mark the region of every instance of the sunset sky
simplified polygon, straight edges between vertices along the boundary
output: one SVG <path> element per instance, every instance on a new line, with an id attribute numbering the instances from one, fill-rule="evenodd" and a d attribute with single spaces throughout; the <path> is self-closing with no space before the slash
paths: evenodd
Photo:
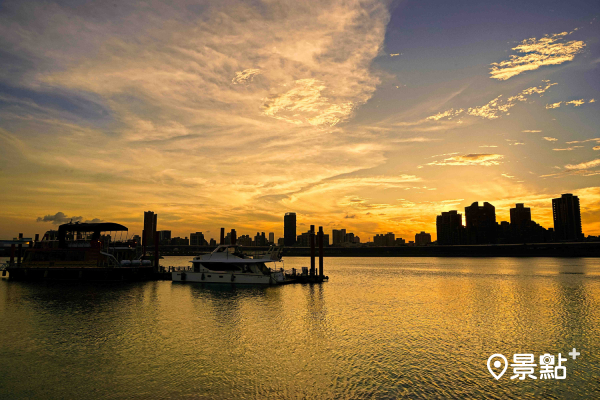
<path id="1" fill-rule="evenodd" d="M 409 241 L 421 230 L 435 234 L 435 216 L 440 213 L 486 200 L 496 207 L 497 221 L 509 220 L 509 208 L 518 202 L 532 208 L 533 219 L 547 228 L 552 228 L 551 199 L 570 192 L 580 197 L 584 234 L 600 235 L 600 1 L 398 1 L 132 1 L 7 1 L 0 3 L 0 239 L 40 234 L 70 220 L 119 222 L 129 227 L 129 233 L 141 234 L 143 211 L 158 212 L 158 226 L 182 237 L 199 230 L 217 239 L 219 227 L 235 228 L 239 235 L 266 231 L 282 237 L 284 212 L 297 212 L 299 234 L 311 224 L 352 231 L 364 241 L 378 233 L 393 232 Z"/>

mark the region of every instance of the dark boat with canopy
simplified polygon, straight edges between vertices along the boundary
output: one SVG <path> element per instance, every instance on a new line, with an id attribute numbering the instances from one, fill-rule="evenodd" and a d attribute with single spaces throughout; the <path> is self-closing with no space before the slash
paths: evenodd
<path id="1" fill-rule="evenodd" d="M 128 228 L 120 224 L 108 222 L 104 223 L 71 223 L 60 225 L 56 236 L 47 233 L 41 241 L 35 243 L 33 247 L 25 249 L 23 261 L 11 264 L 6 267 L 10 279 L 23 280 L 55 279 L 60 280 L 143 280 L 152 278 L 154 271 L 151 261 L 142 259 L 142 255 L 135 241 L 127 238 Z"/>

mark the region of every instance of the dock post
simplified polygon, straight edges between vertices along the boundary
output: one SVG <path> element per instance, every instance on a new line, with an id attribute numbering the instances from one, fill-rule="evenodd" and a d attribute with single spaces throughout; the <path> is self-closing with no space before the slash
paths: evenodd
<path id="1" fill-rule="evenodd" d="M 35 235 L 35 239 L 34 241 L 35 243 L 39 242 L 39 234 L 36 233 Z"/>
<path id="2" fill-rule="evenodd" d="M 155 272 L 159 273 L 159 232 L 156 232 L 154 236 L 154 256 L 155 268 Z"/>
<path id="3" fill-rule="evenodd" d="M 323 244 L 324 236 L 323 227 L 321 226 L 320 225 L 318 234 L 319 254 L 319 274 L 322 279 L 324 277 L 323 268 L 323 259 L 324 255 Z"/>
<path id="4" fill-rule="evenodd" d="M 22 244 L 20 243 L 18 244 L 17 253 L 17 265 L 19 266 L 21 265 L 22 249 Z"/>
<path id="5" fill-rule="evenodd" d="M 224 235 L 225 230 L 226 229 L 222 227 L 220 231 L 220 240 L 219 244 L 222 245 L 226 244 L 224 242 L 225 233 Z"/>
<path id="6" fill-rule="evenodd" d="M 310 241 L 310 256 L 311 260 L 310 275 L 313 276 L 315 275 L 315 242 L 314 225 L 310 225 L 310 236 L 309 234 Z"/>
<path id="7" fill-rule="evenodd" d="M 10 265 L 11 267 L 14 266 L 15 252 L 15 243 L 11 244 L 10 261 Z"/>

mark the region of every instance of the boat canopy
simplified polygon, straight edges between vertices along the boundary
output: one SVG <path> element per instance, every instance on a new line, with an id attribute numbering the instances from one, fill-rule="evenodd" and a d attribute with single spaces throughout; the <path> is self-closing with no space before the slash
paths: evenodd
<path id="1" fill-rule="evenodd" d="M 100 232 L 121 231 L 128 231 L 128 228 L 120 224 L 108 222 L 103 223 L 69 223 L 60 225 L 58 229 L 58 233 L 59 247 L 66 247 L 66 236 L 67 232 L 92 232 L 92 240 L 100 240 Z"/>

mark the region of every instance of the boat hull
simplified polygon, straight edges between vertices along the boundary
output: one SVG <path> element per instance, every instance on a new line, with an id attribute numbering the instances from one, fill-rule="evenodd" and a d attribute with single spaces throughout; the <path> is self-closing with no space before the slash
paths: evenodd
<path id="1" fill-rule="evenodd" d="M 223 272 L 194 272 L 186 271 L 184 272 L 172 272 L 172 282 L 191 282 L 214 283 L 252 284 L 269 285 L 281 283 L 277 276 L 258 274 L 237 273 Z"/>
<path id="2" fill-rule="evenodd" d="M 153 279 L 154 271 L 152 267 L 147 267 L 129 268 L 125 267 L 117 268 L 28 268 L 18 267 L 12 268 L 10 267 L 6 269 L 10 280 L 30 281 L 41 280 L 73 280 L 96 281 L 132 281 L 149 280 Z"/>

